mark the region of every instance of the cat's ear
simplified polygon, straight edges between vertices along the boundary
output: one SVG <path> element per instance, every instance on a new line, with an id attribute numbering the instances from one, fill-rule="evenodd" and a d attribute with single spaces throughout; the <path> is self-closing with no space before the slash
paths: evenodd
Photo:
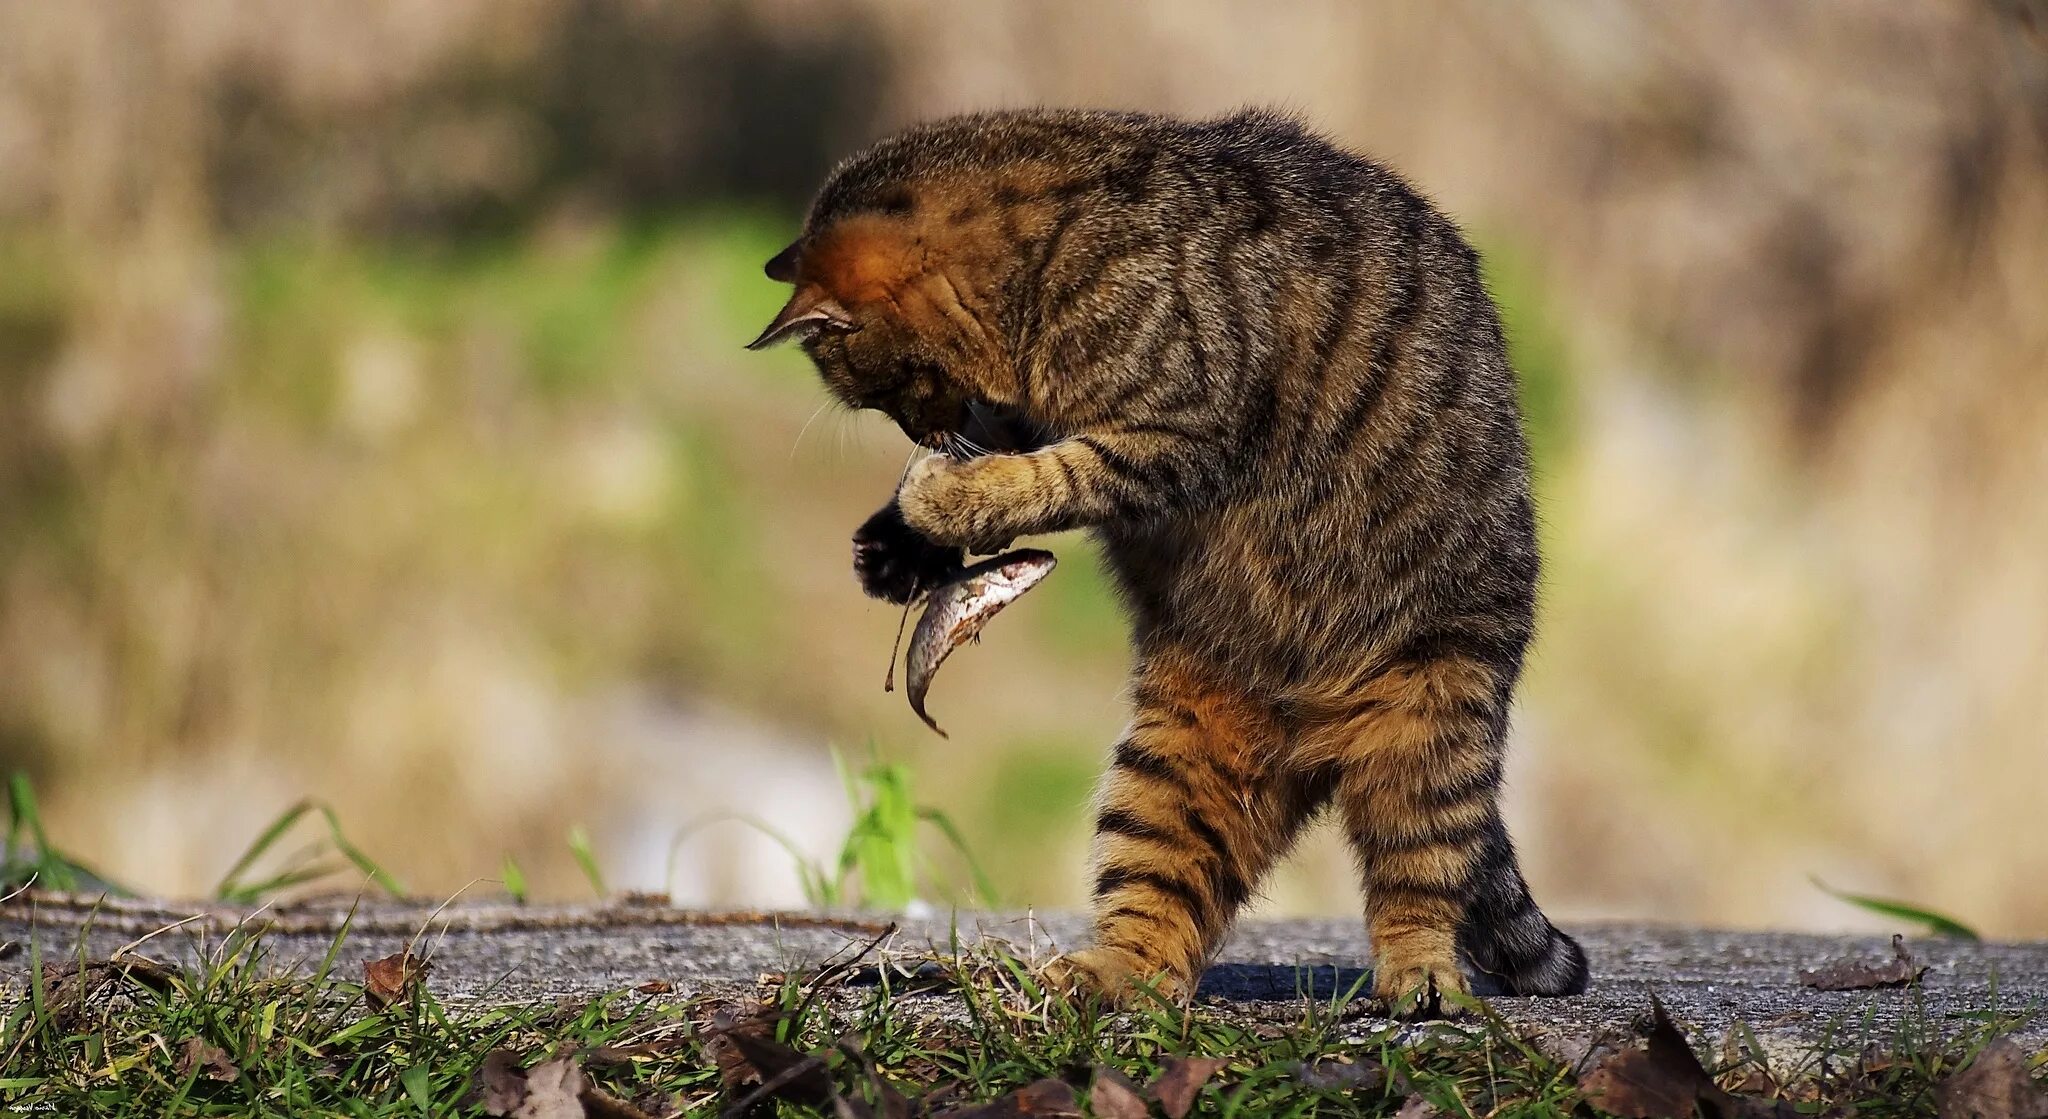
<path id="1" fill-rule="evenodd" d="M 767 277 L 778 282 L 795 283 L 797 278 L 797 265 L 800 242 L 793 242 L 770 259 L 766 264 L 764 270 Z"/>
<path id="2" fill-rule="evenodd" d="M 820 287 L 808 284 L 799 288 L 758 337 L 746 347 L 751 350 L 763 349 L 804 328 L 827 328 L 850 330 L 854 328 L 853 320 L 844 308 Z"/>

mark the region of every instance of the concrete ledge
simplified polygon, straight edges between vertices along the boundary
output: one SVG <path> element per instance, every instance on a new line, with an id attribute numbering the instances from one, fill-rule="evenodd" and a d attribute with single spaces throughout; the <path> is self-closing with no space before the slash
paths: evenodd
<path id="1" fill-rule="evenodd" d="M 346 921 L 340 973 L 357 978 L 363 962 L 393 954 L 413 940 L 435 960 L 430 987 L 445 1001 L 504 1003 L 596 995 L 659 980 L 671 985 L 673 997 L 751 992 L 764 974 L 800 972 L 886 931 L 890 918 L 873 914 L 705 913 L 627 901 L 599 907 L 463 905 L 446 908 L 386 901 L 323 900 L 255 910 L 41 895 L 0 905 L 0 979 L 0 1005 L 20 998 L 32 945 L 47 958 L 86 952 L 98 959 L 147 936 L 142 952 L 168 961 L 191 962 L 238 928 L 262 928 L 272 966 L 305 971 L 317 965 Z M 1892 956 L 1887 938 L 1740 932 L 1633 924 L 1571 926 L 1591 957 L 1594 982 L 1586 996 L 1568 999 L 1491 998 L 1490 1003 L 1507 1021 L 1569 1054 L 1629 1033 L 1647 1011 L 1652 990 L 1697 1039 L 1720 1045 L 1741 1024 L 1771 1048 L 1844 1051 L 1895 1046 L 1904 1031 L 1951 1033 L 1970 1027 L 1987 1010 L 2021 1012 L 2048 1006 L 2048 943 L 1982 943 L 1914 939 L 1907 946 L 1929 969 L 1917 988 L 1827 992 L 1802 986 L 1798 973 L 1850 958 L 1881 962 Z M 1329 999 L 1360 980 L 1367 944 L 1356 920 L 1311 919 L 1246 921 L 1204 980 L 1199 998 L 1216 1012 L 1281 1023 L 1299 1016 L 1303 998 Z M 1085 920 L 1077 916 L 963 913 L 955 919 L 903 919 L 887 945 L 900 952 L 948 948 L 996 937 L 1027 958 L 1084 941 Z M 2048 1013 L 2023 1023 L 2011 1036 L 2030 1050 L 2048 1044 Z M 948 995 L 909 995 L 941 1015 Z M 1383 1024 L 1361 1017 L 1359 1031 Z"/>

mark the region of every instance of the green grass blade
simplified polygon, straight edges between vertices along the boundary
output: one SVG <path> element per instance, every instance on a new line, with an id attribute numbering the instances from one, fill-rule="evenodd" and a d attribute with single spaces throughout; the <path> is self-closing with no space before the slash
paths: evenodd
<path id="1" fill-rule="evenodd" d="M 519 904 L 525 904 L 528 900 L 528 885 L 522 869 L 508 852 L 504 857 L 501 869 L 501 880 L 508 894 Z"/>
<path id="2" fill-rule="evenodd" d="M 907 904 L 916 896 L 916 844 L 918 815 L 911 788 L 909 768 L 901 763 L 884 763 L 877 760 L 871 763 L 865 776 L 873 797 L 871 812 L 875 825 L 870 837 L 871 859 L 881 873 L 888 898 L 883 904 L 898 906 Z"/>
<path id="3" fill-rule="evenodd" d="M 977 899 L 983 904 L 992 906 L 997 903 L 997 896 L 992 883 L 966 843 L 964 836 L 948 815 L 938 809 L 926 807 L 919 810 L 920 817 L 938 828 L 966 865 Z"/>
<path id="4" fill-rule="evenodd" d="M 331 840 L 339 851 L 377 886 L 393 897 L 404 897 L 405 891 L 401 883 L 367 855 L 346 836 L 333 809 L 325 804 L 316 802 L 316 806 L 326 822 Z"/>
<path id="5" fill-rule="evenodd" d="M 607 896 L 609 892 L 592 847 L 589 836 L 581 825 L 570 827 L 567 838 L 568 847 L 597 895 L 601 897 Z"/>
<path id="6" fill-rule="evenodd" d="M 255 863 L 302 818 L 313 809 L 313 802 L 302 800 L 288 808 L 269 824 L 244 851 L 222 878 L 213 894 L 222 901 L 248 901 L 250 891 L 241 884 L 240 878 Z"/>
<path id="7" fill-rule="evenodd" d="M 131 891 L 102 877 L 90 868 L 67 856 L 50 844 L 31 785 L 25 772 L 17 771 L 10 775 L 7 785 L 9 823 L 4 858 L 0 863 L 0 889 L 11 890 L 33 881 L 44 889 L 69 892 L 91 891 L 114 896 L 134 896 Z M 24 832 L 33 845 L 32 854 L 24 854 Z"/>
<path id="8" fill-rule="evenodd" d="M 78 888 L 77 867 L 53 851 L 41 819 L 33 791 L 26 772 L 16 771 L 9 777 L 8 798 L 10 816 L 9 845 L 10 858 L 17 857 L 21 835 L 25 830 L 33 844 L 34 851 L 33 862 L 24 868 L 23 881 L 32 874 L 42 888 L 60 891 L 72 891 Z"/>
<path id="9" fill-rule="evenodd" d="M 35 797 L 26 772 L 16 771 L 9 776 L 8 795 L 10 816 L 9 845 L 16 846 L 23 830 L 28 832 L 39 852 L 47 851 L 49 845 L 36 804 Z"/>
<path id="10" fill-rule="evenodd" d="M 1932 935 L 1972 941 L 1982 939 L 1976 930 L 1952 918 L 1909 903 L 1837 890 L 1814 877 L 1810 879 L 1817 888 L 1841 901 L 1880 915 L 1917 923 L 1925 927 Z"/>
<path id="11" fill-rule="evenodd" d="M 245 905 L 255 904 L 293 887 L 325 878 L 341 870 L 341 863 L 318 863 L 288 869 L 268 878 L 231 890 L 218 893 L 216 899 L 230 904 Z"/>

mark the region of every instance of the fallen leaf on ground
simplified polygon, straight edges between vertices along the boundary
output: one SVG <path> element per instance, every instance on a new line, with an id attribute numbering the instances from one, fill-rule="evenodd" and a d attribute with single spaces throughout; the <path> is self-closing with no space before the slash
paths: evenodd
<path id="1" fill-rule="evenodd" d="M 1895 934 L 1892 944 L 1894 955 L 1892 960 L 1877 964 L 1854 960 L 1843 960 L 1818 969 L 1801 971 L 1798 976 L 1802 984 L 1815 989 L 1832 991 L 1855 990 L 1905 986 L 1916 982 L 1928 969 L 1926 965 L 1917 963 L 1905 947 L 1903 937 Z"/>
<path id="2" fill-rule="evenodd" d="M 666 1111 L 658 1113 L 651 1110 L 638 1101 L 627 1101 L 612 1095 L 592 1084 L 580 1096 L 586 1119 L 657 1119 L 657 1114 L 674 1115 L 679 1111 L 671 1104 L 657 1099 L 653 1102 L 659 1107 L 665 1107 Z"/>
<path id="3" fill-rule="evenodd" d="M 485 1115 L 505 1119 L 651 1119 L 659 1113 L 620 1099 L 593 1085 L 574 1057 L 560 1055 L 526 1070 L 521 1068 L 519 1055 L 505 1049 L 489 1052 L 472 1077 L 471 1088 L 462 1101 L 464 1106 L 481 1106 Z"/>
<path id="4" fill-rule="evenodd" d="M 1384 1069 L 1374 1061 L 1355 1062 L 1326 1058 L 1300 1066 L 1296 1079 L 1308 1087 L 1329 1091 L 1368 1090 L 1378 1087 L 1384 1079 Z"/>
<path id="5" fill-rule="evenodd" d="M 807 1055 L 764 1036 L 742 1031 L 731 1034 L 729 1038 L 760 1085 L 774 1085 L 768 1094 L 790 1102 L 815 1105 L 824 1103 L 831 1097 L 833 1089 L 830 1077 L 822 1063 Z"/>
<path id="6" fill-rule="evenodd" d="M 1396 1114 L 1394 1119 L 1435 1119 L 1442 1114 L 1435 1106 L 1420 1096 L 1410 1096 Z"/>
<path id="7" fill-rule="evenodd" d="M 1159 1102 L 1169 1119 L 1183 1119 L 1190 1109 L 1196 1096 L 1208 1079 L 1227 1065 L 1225 1060 L 1206 1058 L 1168 1058 L 1164 1063 L 1163 1070 L 1150 1089 L 1151 1096 Z"/>
<path id="8" fill-rule="evenodd" d="M 638 993 L 648 995 L 667 994 L 673 991 L 673 985 L 670 981 L 656 979 L 638 985 L 635 989 Z"/>
<path id="9" fill-rule="evenodd" d="M 957 1108 L 937 1113 L 932 1119 L 1022 1119 L 1026 1117 L 1047 1117 L 1051 1119 L 1078 1119 L 1082 1114 L 1071 1086 L 1060 1080 L 1042 1079 L 988 1103 Z"/>
<path id="10" fill-rule="evenodd" d="M 500 1049 L 488 1053 L 473 1075 L 469 1100 L 483 1107 L 488 1116 L 509 1116 L 520 1106 L 526 1095 L 526 1075 L 515 1052 Z"/>
<path id="11" fill-rule="evenodd" d="M 648 1119 L 673 1119 L 682 1113 L 680 1106 L 672 1099 L 657 1091 L 650 1091 L 634 1098 L 633 1105 Z"/>
<path id="12" fill-rule="evenodd" d="M 240 1079 L 241 1073 L 223 1049 L 195 1036 L 186 1039 L 182 1044 L 175 1062 L 175 1070 L 180 1077 L 189 1077 L 196 1071 L 206 1079 L 222 1082 L 232 1082 Z"/>
<path id="13" fill-rule="evenodd" d="M 525 1073 L 525 1096 L 519 1107 L 511 1113 L 510 1119 L 587 1119 L 582 1096 L 589 1087 L 589 1081 L 573 1058 L 559 1057 L 542 1062 Z"/>
<path id="14" fill-rule="evenodd" d="M 699 1037 L 708 1055 L 713 1059 L 722 1084 L 736 1099 L 769 1084 L 768 1096 L 817 1107 L 832 1099 L 833 1084 L 822 1063 L 773 1039 L 773 1025 L 758 1006 L 746 1006 L 736 1015 L 730 1003 L 712 1007 L 710 1017 L 697 1023 Z"/>
<path id="15" fill-rule="evenodd" d="M 1090 1110 L 1100 1119 L 1145 1119 L 1149 1114 L 1149 1106 L 1137 1086 L 1117 1070 L 1104 1066 L 1098 1066 L 1089 1096 Z"/>
<path id="16" fill-rule="evenodd" d="M 834 1112 L 838 1119 L 911 1119 L 914 1113 L 923 1114 L 929 1111 L 928 1107 L 921 1110 L 911 1100 L 885 1081 L 877 1081 L 880 1088 L 881 1102 L 879 1107 L 853 1097 L 835 1096 L 833 1100 Z"/>
<path id="17" fill-rule="evenodd" d="M 408 949 L 384 958 L 366 963 L 364 968 L 365 974 L 364 993 L 375 1008 L 382 1009 L 406 997 L 417 988 L 431 967 L 430 961 L 413 955 Z"/>
<path id="18" fill-rule="evenodd" d="M 744 1031 L 766 1034 L 771 1028 L 760 1016 L 761 1008 L 752 1004 L 744 1004 L 736 1009 L 731 1003 L 713 1003 L 693 1022 L 700 1041 L 707 1055 L 713 1059 L 721 1085 L 730 1091 L 760 1082 L 760 1073 L 746 1059 L 732 1039 L 734 1033 Z"/>
<path id="19" fill-rule="evenodd" d="M 109 967 L 123 976 L 159 991 L 167 991 L 171 989 L 179 977 L 179 972 L 170 965 L 149 957 L 127 952 L 118 952 L 108 962 Z"/>
<path id="20" fill-rule="evenodd" d="M 1940 1119 L 2048 1119 L 2048 1089 L 2033 1080 L 2027 1069 L 2027 1059 L 2020 1049 L 2008 1040 L 2000 1039 L 1984 1047 L 1970 1066 L 1953 1076 L 1938 1088 L 1936 1093 Z"/>
<path id="21" fill-rule="evenodd" d="M 1581 1078 L 1580 1087 L 1589 1100 L 1598 1106 L 1630 1119 L 1693 1119 L 1705 1103 L 1707 1115 L 1729 1113 L 1734 1101 L 1711 1079 L 1658 1000 L 1653 999 L 1654 1024 L 1644 1048 L 1628 1050 L 1609 1057 Z"/>

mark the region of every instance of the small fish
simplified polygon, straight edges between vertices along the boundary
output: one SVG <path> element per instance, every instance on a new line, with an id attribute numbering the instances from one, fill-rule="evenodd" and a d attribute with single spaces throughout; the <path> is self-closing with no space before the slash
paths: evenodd
<path id="1" fill-rule="evenodd" d="M 1040 582 L 1056 566 L 1056 557 L 1047 551 L 1021 548 L 967 568 L 951 581 L 933 590 L 912 636 L 906 660 L 907 693 L 911 707 L 925 723 L 944 738 L 947 734 L 925 711 L 924 700 L 935 673 L 955 648 L 974 638 L 993 616 Z"/>

